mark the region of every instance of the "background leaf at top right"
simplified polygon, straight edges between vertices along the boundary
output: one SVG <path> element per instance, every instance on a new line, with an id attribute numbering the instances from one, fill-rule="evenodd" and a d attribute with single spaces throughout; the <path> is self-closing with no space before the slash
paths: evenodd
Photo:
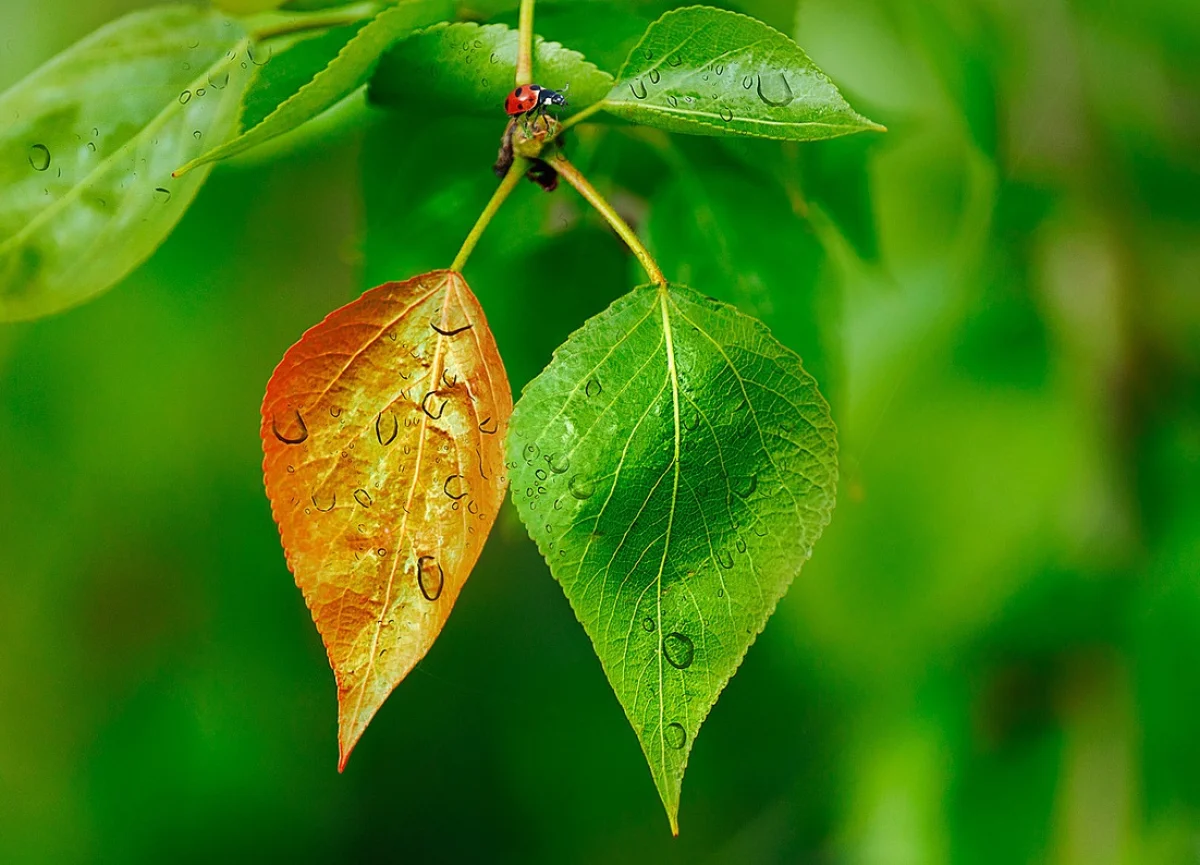
<path id="1" fill-rule="evenodd" d="M 606 110 L 633 122 L 677 132 L 705 135 L 736 135 L 793 140 L 825 139 L 867 130 L 883 131 L 883 127 L 855 112 L 830 80 L 790 38 L 759 21 L 736 13 L 700 6 L 669 11 L 649 27 L 624 64 L 617 81 L 604 103 Z"/>

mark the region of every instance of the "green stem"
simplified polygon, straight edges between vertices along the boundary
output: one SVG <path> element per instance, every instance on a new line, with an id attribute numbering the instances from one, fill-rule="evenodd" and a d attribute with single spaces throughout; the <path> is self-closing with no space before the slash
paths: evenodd
<path id="1" fill-rule="evenodd" d="M 251 36 L 257 42 L 318 30 L 325 30 L 357 23 L 378 14 L 383 8 L 375 2 L 344 7 L 336 12 L 324 13 L 303 14 L 264 24 L 258 29 L 251 29 Z"/>
<path id="2" fill-rule="evenodd" d="M 452 271 L 461 272 L 471 254 L 488 225 L 528 169 L 528 161 L 517 156 L 505 176 L 468 235 L 450 267 Z"/>
<path id="3" fill-rule="evenodd" d="M 659 267 L 643 244 L 630 227 L 607 201 L 566 158 L 559 154 L 549 158 L 548 162 L 565 181 L 569 184 L 602 215 L 635 255 L 645 270 L 651 282 L 656 286 L 665 287 L 668 283 Z"/>
<path id="4" fill-rule="evenodd" d="M 515 78 L 516 86 L 531 84 L 533 80 L 532 67 L 532 55 L 534 12 L 535 0 L 521 0 L 519 10 L 518 35 L 518 49 Z"/>

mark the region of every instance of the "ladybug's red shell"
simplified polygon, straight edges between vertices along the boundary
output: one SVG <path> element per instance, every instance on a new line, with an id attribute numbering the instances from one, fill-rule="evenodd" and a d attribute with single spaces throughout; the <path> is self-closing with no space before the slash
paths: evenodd
<path id="1" fill-rule="evenodd" d="M 528 113 L 536 109 L 539 105 L 539 92 L 542 88 L 538 85 L 520 85 L 508 95 L 505 102 L 506 113 L 510 116 L 516 116 Z"/>

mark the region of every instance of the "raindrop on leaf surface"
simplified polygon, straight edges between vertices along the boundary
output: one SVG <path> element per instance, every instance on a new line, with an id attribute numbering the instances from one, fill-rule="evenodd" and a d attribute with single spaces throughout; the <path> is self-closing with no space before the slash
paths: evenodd
<path id="1" fill-rule="evenodd" d="M 422 556 L 418 561 L 418 587 L 424 597 L 431 602 L 436 601 L 441 595 L 444 584 L 444 572 L 440 564 L 431 556 Z"/>
<path id="2" fill-rule="evenodd" d="M 663 651 L 669 663 L 677 669 L 685 669 L 691 666 L 694 659 L 694 643 L 690 638 L 680 632 L 670 632 L 663 637 Z"/>
<path id="3" fill-rule="evenodd" d="M 687 741 L 687 735 L 682 725 L 673 722 L 664 727 L 664 738 L 667 746 L 675 750 L 681 750 Z"/>
<path id="4" fill-rule="evenodd" d="M 573 475 L 569 481 L 568 486 L 570 492 L 576 499 L 585 500 L 591 497 L 595 493 L 594 485 L 585 478 L 579 475 Z"/>
<path id="5" fill-rule="evenodd" d="M 45 171 L 50 167 L 51 157 L 49 149 L 44 144 L 35 144 L 30 148 L 28 157 L 31 166 L 37 171 Z"/>

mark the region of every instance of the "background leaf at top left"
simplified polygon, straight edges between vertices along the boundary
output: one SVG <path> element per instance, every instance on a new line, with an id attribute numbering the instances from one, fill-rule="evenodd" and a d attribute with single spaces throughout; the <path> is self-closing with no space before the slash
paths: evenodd
<path id="1" fill-rule="evenodd" d="M 395 42 L 416 29 L 452 18 L 454 13 L 452 0 L 406 0 L 375 15 L 351 24 L 331 29 L 317 37 L 302 41 L 272 59 L 265 48 L 256 49 L 263 67 L 247 96 L 239 136 L 212 149 L 180 168 L 176 174 L 182 175 L 199 166 L 233 156 L 295 129 L 329 109 L 363 85 L 372 73 L 382 53 Z"/>
<path id="2" fill-rule="evenodd" d="M 206 178 L 205 172 L 173 181 L 171 170 L 231 134 L 253 65 L 244 61 L 249 42 L 241 27 L 217 13 L 183 5 L 150 9 L 118 19 L 65 51 L 0 95 L 0 320 L 32 319 L 68 308 L 109 288 L 145 260 L 170 233 Z"/>

